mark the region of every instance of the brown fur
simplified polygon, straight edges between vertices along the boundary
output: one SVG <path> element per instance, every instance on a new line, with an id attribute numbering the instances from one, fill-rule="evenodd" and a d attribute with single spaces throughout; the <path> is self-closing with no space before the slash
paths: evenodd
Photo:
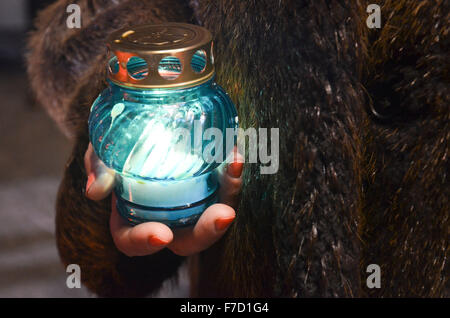
<path id="1" fill-rule="evenodd" d="M 218 82 L 227 90 L 239 109 L 240 122 L 243 127 L 280 127 L 280 171 L 274 175 L 260 175 L 258 165 L 246 164 L 242 197 L 235 223 L 222 240 L 195 258 L 197 276 L 192 289 L 198 296 L 284 296 L 297 297 L 320 296 L 447 296 L 448 290 L 447 271 L 449 211 L 447 178 L 449 130 L 448 46 L 449 8 L 445 1 L 428 2 L 386 0 L 382 2 L 382 30 L 368 30 L 365 24 L 366 1 L 190 1 L 196 20 L 213 32 Z M 104 85 L 104 37 L 113 30 L 131 23 L 166 21 L 191 21 L 192 14 L 183 3 L 175 1 L 114 1 L 78 1 L 87 17 L 82 31 L 70 31 L 65 28 L 65 5 L 74 2 L 61 0 L 40 14 L 37 31 L 30 39 L 29 74 L 38 98 L 67 132 L 75 136 L 76 144 L 61 186 L 57 206 L 57 230 L 59 250 L 64 263 L 79 263 L 84 271 L 84 282 L 92 291 L 105 296 L 143 295 L 158 289 L 163 279 L 172 276 L 183 259 L 167 251 L 144 257 L 129 258 L 116 251 L 108 231 L 109 201 L 97 203 L 88 200 L 82 195 L 86 178 L 81 158 L 88 142 L 86 123 L 90 104 Z M 382 289 L 369 290 L 365 285 L 366 268 L 372 262 L 382 267 Z"/>
<path id="2" fill-rule="evenodd" d="M 447 177 L 450 135 L 449 52 L 449 33 L 450 7 L 447 1 L 399 1 L 385 1 L 382 9 L 385 14 L 384 28 L 377 33 L 369 48 L 369 66 L 365 79 L 374 107 L 390 117 L 368 123 L 365 136 L 366 154 L 365 182 L 364 218 L 362 235 L 364 242 L 364 265 L 372 263 L 380 264 L 383 275 L 383 288 L 376 290 L 367 290 L 371 296 L 404 296 L 427 297 L 449 296 L 447 259 L 449 254 L 448 234 L 449 228 L 449 199 L 450 195 Z"/>

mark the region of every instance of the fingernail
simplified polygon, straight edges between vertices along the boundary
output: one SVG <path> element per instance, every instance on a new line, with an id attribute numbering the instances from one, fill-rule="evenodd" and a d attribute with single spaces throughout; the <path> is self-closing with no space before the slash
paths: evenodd
<path id="1" fill-rule="evenodd" d="M 239 162 L 234 162 L 230 164 L 229 163 L 227 170 L 228 174 L 233 177 L 235 178 L 239 178 L 241 176 L 243 168 L 243 163 Z"/>
<path id="2" fill-rule="evenodd" d="M 228 227 L 232 222 L 234 219 L 234 217 L 230 217 L 232 218 L 220 218 L 215 221 L 215 226 L 217 231 L 222 231 Z"/>
<path id="3" fill-rule="evenodd" d="M 149 244 L 153 246 L 162 246 L 167 244 L 169 242 L 167 241 L 162 240 L 156 236 L 150 236 L 148 240 Z"/>
<path id="4" fill-rule="evenodd" d="M 89 173 L 86 186 L 86 195 L 87 195 L 92 185 L 95 180 L 95 175 L 92 171 L 91 173 Z"/>

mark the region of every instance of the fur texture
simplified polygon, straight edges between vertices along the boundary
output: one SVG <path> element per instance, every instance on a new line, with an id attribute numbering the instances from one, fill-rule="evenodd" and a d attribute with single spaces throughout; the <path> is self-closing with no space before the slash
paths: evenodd
<path id="1" fill-rule="evenodd" d="M 276 175 L 260 175 L 257 164 L 245 164 L 242 196 L 236 220 L 223 239 L 211 248 L 195 257 L 194 294 L 198 296 L 286 296 L 290 297 L 421 296 L 448 296 L 448 184 L 449 111 L 448 56 L 449 8 L 445 1 L 428 2 L 386 0 L 381 3 L 382 29 L 369 30 L 365 24 L 367 1 L 270 1 L 191 1 L 191 8 L 179 1 L 77 1 L 83 8 L 83 29 L 76 31 L 65 29 L 65 7 L 70 1 L 60 0 L 40 14 L 36 31 L 30 39 L 29 74 L 38 98 L 76 143 L 61 186 L 57 206 L 57 233 L 59 249 L 63 262 L 81 264 L 85 285 L 102 296 L 142 296 L 158 289 L 163 279 L 173 276 L 183 259 L 166 250 L 146 257 L 127 258 L 115 249 L 108 229 L 109 201 L 96 203 L 85 199 L 83 192 L 86 179 L 82 159 L 88 140 L 86 124 L 90 104 L 104 86 L 104 37 L 122 25 L 166 21 L 196 21 L 213 32 L 217 80 L 229 93 L 238 108 L 241 127 L 280 127 L 280 169 Z M 381 265 L 381 289 L 368 289 L 365 283 L 367 266 L 373 263 Z"/>
<path id="2" fill-rule="evenodd" d="M 364 79 L 373 107 L 382 117 L 370 122 L 365 130 L 366 157 L 365 180 L 364 220 L 362 227 L 364 265 L 375 263 L 381 266 L 383 288 L 376 290 L 366 290 L 370 296 L 404 296 L 427 297 L 450 296 L 448 283 L 449 229 L 449 210 L 448 161 L 450 140 L 449 37 L 450 5 L 445 1 L 399 1 L 392 0 L 384 2 L 383 9 L 385 20 L 383 29 L 373 34 L 369 49 L 369 62 Z"/>

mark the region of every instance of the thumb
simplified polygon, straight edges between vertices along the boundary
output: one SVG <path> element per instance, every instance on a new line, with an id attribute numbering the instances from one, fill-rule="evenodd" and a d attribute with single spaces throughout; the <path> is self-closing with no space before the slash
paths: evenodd
<path id="1" fill-rule="evenodd" d="M 114 186 L 115 174 L 114 170 L 107 167 L 97 156 L 94 151 L 91 143 L 90 142 L 84 157 L 84 162 L 87 175 L 86 191 L 85 195 L 92 200 L 100 200 L 106 198 L 109 194 Z"/>

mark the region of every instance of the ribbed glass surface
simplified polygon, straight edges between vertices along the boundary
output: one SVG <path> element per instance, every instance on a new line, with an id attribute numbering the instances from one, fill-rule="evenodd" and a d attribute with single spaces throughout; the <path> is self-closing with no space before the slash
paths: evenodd
<path id="1" fill-rule="evenodd" d="M 216 150 L 222 147 L 223 155 L 226 156 L 225 132 L 227 128 L 237 127 L 237 116 L 233 103 L 222 89 L 211 80 L 205 83 L 195 87 L 183 89 L 144 89 L 126 88 L 110 83 L 109 87 L 103 91 L 92 106 L 89 121 L 89 126 L 91 141 L 96 153 L 105 164 L 125 176 L 129 176 L 146 180 L 181 180 L 206 173 L 217 167 L 219 163 L 207 163 L 203 157 L 203 150 L 211 143 L 215 143 Z M 223 140 L 203 140 L 203 132 L 209 128 L 219 128 L 223 134 Z M 182 132 L 190 131 L 189 139 L 185 138 Z"/>

